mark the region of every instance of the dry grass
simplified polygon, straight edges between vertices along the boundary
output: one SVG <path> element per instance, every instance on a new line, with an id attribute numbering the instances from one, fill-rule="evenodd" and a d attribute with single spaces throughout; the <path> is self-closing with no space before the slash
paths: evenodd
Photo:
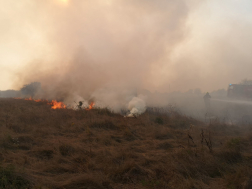
<path id="1" fill-rule="evenodd" d="M 251 127 L 247 125 L 241 126 L 230 126 L 216 121 L 208 125 L 188 117 L 172 112 L 168 114 L 154 113 L 146 113 L 136 118 L 125 118 L 118 114 L 114 114 L 105 109 L 97 109 L 89 111 L 83 110 L 76 111 L 69 109 L 52 110 L 46 103 L 12 99 L 0 99 L 0 129 L 1 133 L 0 144 L 0 188 L 39 188 L 43 189 L 52 188 L 114 189 L 125 188 L 189 188 L 240 188 L 248 189 L 252 187 L 252 136 Z"/>

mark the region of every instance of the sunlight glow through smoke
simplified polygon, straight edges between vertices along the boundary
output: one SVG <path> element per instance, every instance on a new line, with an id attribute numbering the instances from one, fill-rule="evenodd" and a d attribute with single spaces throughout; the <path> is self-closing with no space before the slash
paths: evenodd
<path id="1" fill-rule="evenodd" d="M 68 4 L 69 0 L 59 0 L 60 2 L 64 4 Z"/>

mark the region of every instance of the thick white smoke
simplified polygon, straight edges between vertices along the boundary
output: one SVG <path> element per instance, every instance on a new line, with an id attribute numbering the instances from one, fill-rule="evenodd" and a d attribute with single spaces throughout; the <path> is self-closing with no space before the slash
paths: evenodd
<path id="1" fill-rule="evenodd" d="M 128 114 L 128 118 L 129 117 L 137 116 L 145 112 L 146 108 L 146 104 L 143 96 L 139 96 L 141 97 L 133 97 L 133 99 L 129 102 L 128 109 L 130 110 L 130 114 Z"/>
<path id="2" fill-rule="evenodd" d="M 138 94 L 139 89 L 145 88 L 149 90 L 153 90 L 159 87 L 162 83 L 166 81 L 157 75 L 159 71 L 169 59 L 175 47 L 186 38 L 186 22 L 191 8 L 190 4 L 198 1 L 176 0 L 160 0 L 156 1 L 146 0 L 136 0 L 132 1 L 114 0 L 105 1 L 101 0 L 88 1 L 76 0 L 70 0 L 65 4 L 58 1 L 40 1 L 26 0 L 21 9 L 26 9 L 24 5 L 33 7 L 23 17 L 32 29 L 30 31 L 40 36 L 46 49 L 40 48 L 46 52 L 52 52 L 45 57 L 38 57 L 36 61 L 32 60 L 25 69 L 18 73 L 18 86 L 35 81 L 41 81 L 43 92 L 38 94 L 36 98 L 63 99 L 65 103 L 71 106 L 77 103 L 76 101 L 83 101 L 85 106 L 91 100 L 95 101 L 97 107 L 106 107 L 115 112 L 119 112 L 123 109 L 129 109 L 132 115 L 143 113 L 145 110 L 146 103 Z"/>
<path id="3" fill-rule="evenodd" d="M 21 1 L 11 0 L 0 0 L 1 33 L 0 38 L 1 62 L 9 66 L 18 61 L 18 69 L 15 65 L 8 67 L 13 76 L 10 80 L 14 81 L 16 89 L 35 81 L 40 82 L 43 90 L 37 98 L 62 99 L 70 104 L 80 99 L 86 102 L 93 99 L 101 107 L 107 107 L 116 112 L 122 109 L 127 109 L 131 100 L 141 94 L 139 89 L 146 89 L 152 92 L 169 92 L 177 90 L 185 91 L 199 87 L 204 91 L 226 87 L 229 82 L 237 82 L 245 77 L 250 78 L 251 62 L 251 54 L 249 50 L 251 46 L 251 25 L 245 14 L 236 17 L 230 13 L 237 7 L 241 11 L 251 4 L 248 0 L 240 1 L 232 0 L 214 1 L 200 0 L 95 0 L 90 1 L 78 0 L 70 0 L 66 1 L 58 0 L 25 0 Z M 168 103 L 158 98 L 150 100 L 153 106 Z M 151 104 L 147 99 L 146 104 Z"/>

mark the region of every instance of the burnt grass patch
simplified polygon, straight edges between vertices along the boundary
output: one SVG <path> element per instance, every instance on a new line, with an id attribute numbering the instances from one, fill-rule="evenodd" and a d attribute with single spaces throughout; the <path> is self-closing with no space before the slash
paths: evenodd
<path id="1" fill-rule="evenodd" d="M 101 189 L 142 188 L 178 189 L 205 188 L 251 188 L 252 168 L 252 138 L 251 127 L 238 125 L 229 126 L 218 121 L 207 124 L 182 115 L 174 111 L 165 112 L 158 109 L 152 109 L 137 117 L 127 118 L 109 111 L 108 109 L 94 109 L 87 111 L 83 109 L 75 110 L 67 109 L 53 110 L 45 103 L 37 103 L 23 100 L 11 99 L 0 99 L 0 188 L 64 188 L 68 189 L 87 188 Z"/>

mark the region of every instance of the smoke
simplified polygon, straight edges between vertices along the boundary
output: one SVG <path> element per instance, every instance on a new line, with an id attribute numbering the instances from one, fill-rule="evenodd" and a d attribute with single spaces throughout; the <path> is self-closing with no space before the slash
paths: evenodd
<path id="1" fill-rule="evenodd" d="M 244 9 L 251 3 L 247 0 L 240 1 L 232 0 L 214 1 L 200 0 L 100 0 L 85 1 L 81 0 L 70 0 L 66 1 L 58 0 L 25 0 L 21 1 L 9 0 L 0 0 L 0 10 L 1 28 L 0 35 L 2 60 L 3 64 L 9 65 L 9 73 L 13 75 L 12 80 L 15 88 L 20 88 L 26 84 L 37 81 L 41 83 L 42 90 L 37 94 L 36 98 L 63 99 L 67 103 L 74 107 L 74 102 L 83 101 L 86 106 L 89 100 L 94 100 L 99 107 L 107 107 L 116 112 L 123 108 L 140 112 L 144 110 L 145 105 L 165 105 L 171 102 L 164 94 L 161 98 L 157 95 L 136 100 L 140 95 L 143 88 L 152 92 L 169 92 L 178 90 L 186 91 L 192 88 L 201 88 L 204 92 L 225 87 L 230 83 L 234 83 L 250 76 L 251 64 L 251 54 L 249 50 L 252 46 L 250 20 L 246 19 L 250 12 Z M 233 13 L 238 10 L 242 14 L 238 16 Z"/>
<path id="2" fill-rule="evenodd" d="M 29 63 L 23 69 L 18 71 L 16 75 L 17 79 L 16 86 L 20 86 L 35 81 L 41 82 L 43 91 L 37 94 L 37 98 L 63 99 L 67 102 L 79 100 L 86 101 L 93 99 L 96 101 L 96 105 L 102 107 L 107 107 L 118 113 L 122 108 L 129 109 L 132 113 L 143 112 L 145 109 L 145 104 L 143 100 L 137 96 L 137 90 L 144 88 L 150 90 L 154 90 L 159 87 L 157 75 L 155 71 L 160 69 L 169 58 L 173 50 L 180 43 L 185 39 L 186 23 L 190 9 L 189 4 L 185 0 L 171 1 L 173 0 L 145 1 L 141 0 L 133 1 L 112 0 L 108 1 L 101 0 L 91 1 L 71 0 L 66 3 L 56 0 L 39 1 L 28 0 L 19 4 L 22 8 L 19 8 L 20 13 L 24 13 L 24 9 L 28 11 L 21 19 L 25 19 L 27 26 L 21 29 L 26 29 L 38 38 L 34 41 L 41 42 L 40 47 L 43 51 L 42 56 L 31 59 Z M 32 9 L 27 10 L 28 6 Z"/>
<path id="3" fill-rule="evenodd" d="M 133 99 L 129 102 L 128 109 L 129 111 L 130 109 L 130 114 L 128 114 L 128 117 L 131 117 L 139 115 L 145 112 L 146 108 L 146 104 L 143 96 L 138 96 L 140 97 L 133 97 Z"/>

